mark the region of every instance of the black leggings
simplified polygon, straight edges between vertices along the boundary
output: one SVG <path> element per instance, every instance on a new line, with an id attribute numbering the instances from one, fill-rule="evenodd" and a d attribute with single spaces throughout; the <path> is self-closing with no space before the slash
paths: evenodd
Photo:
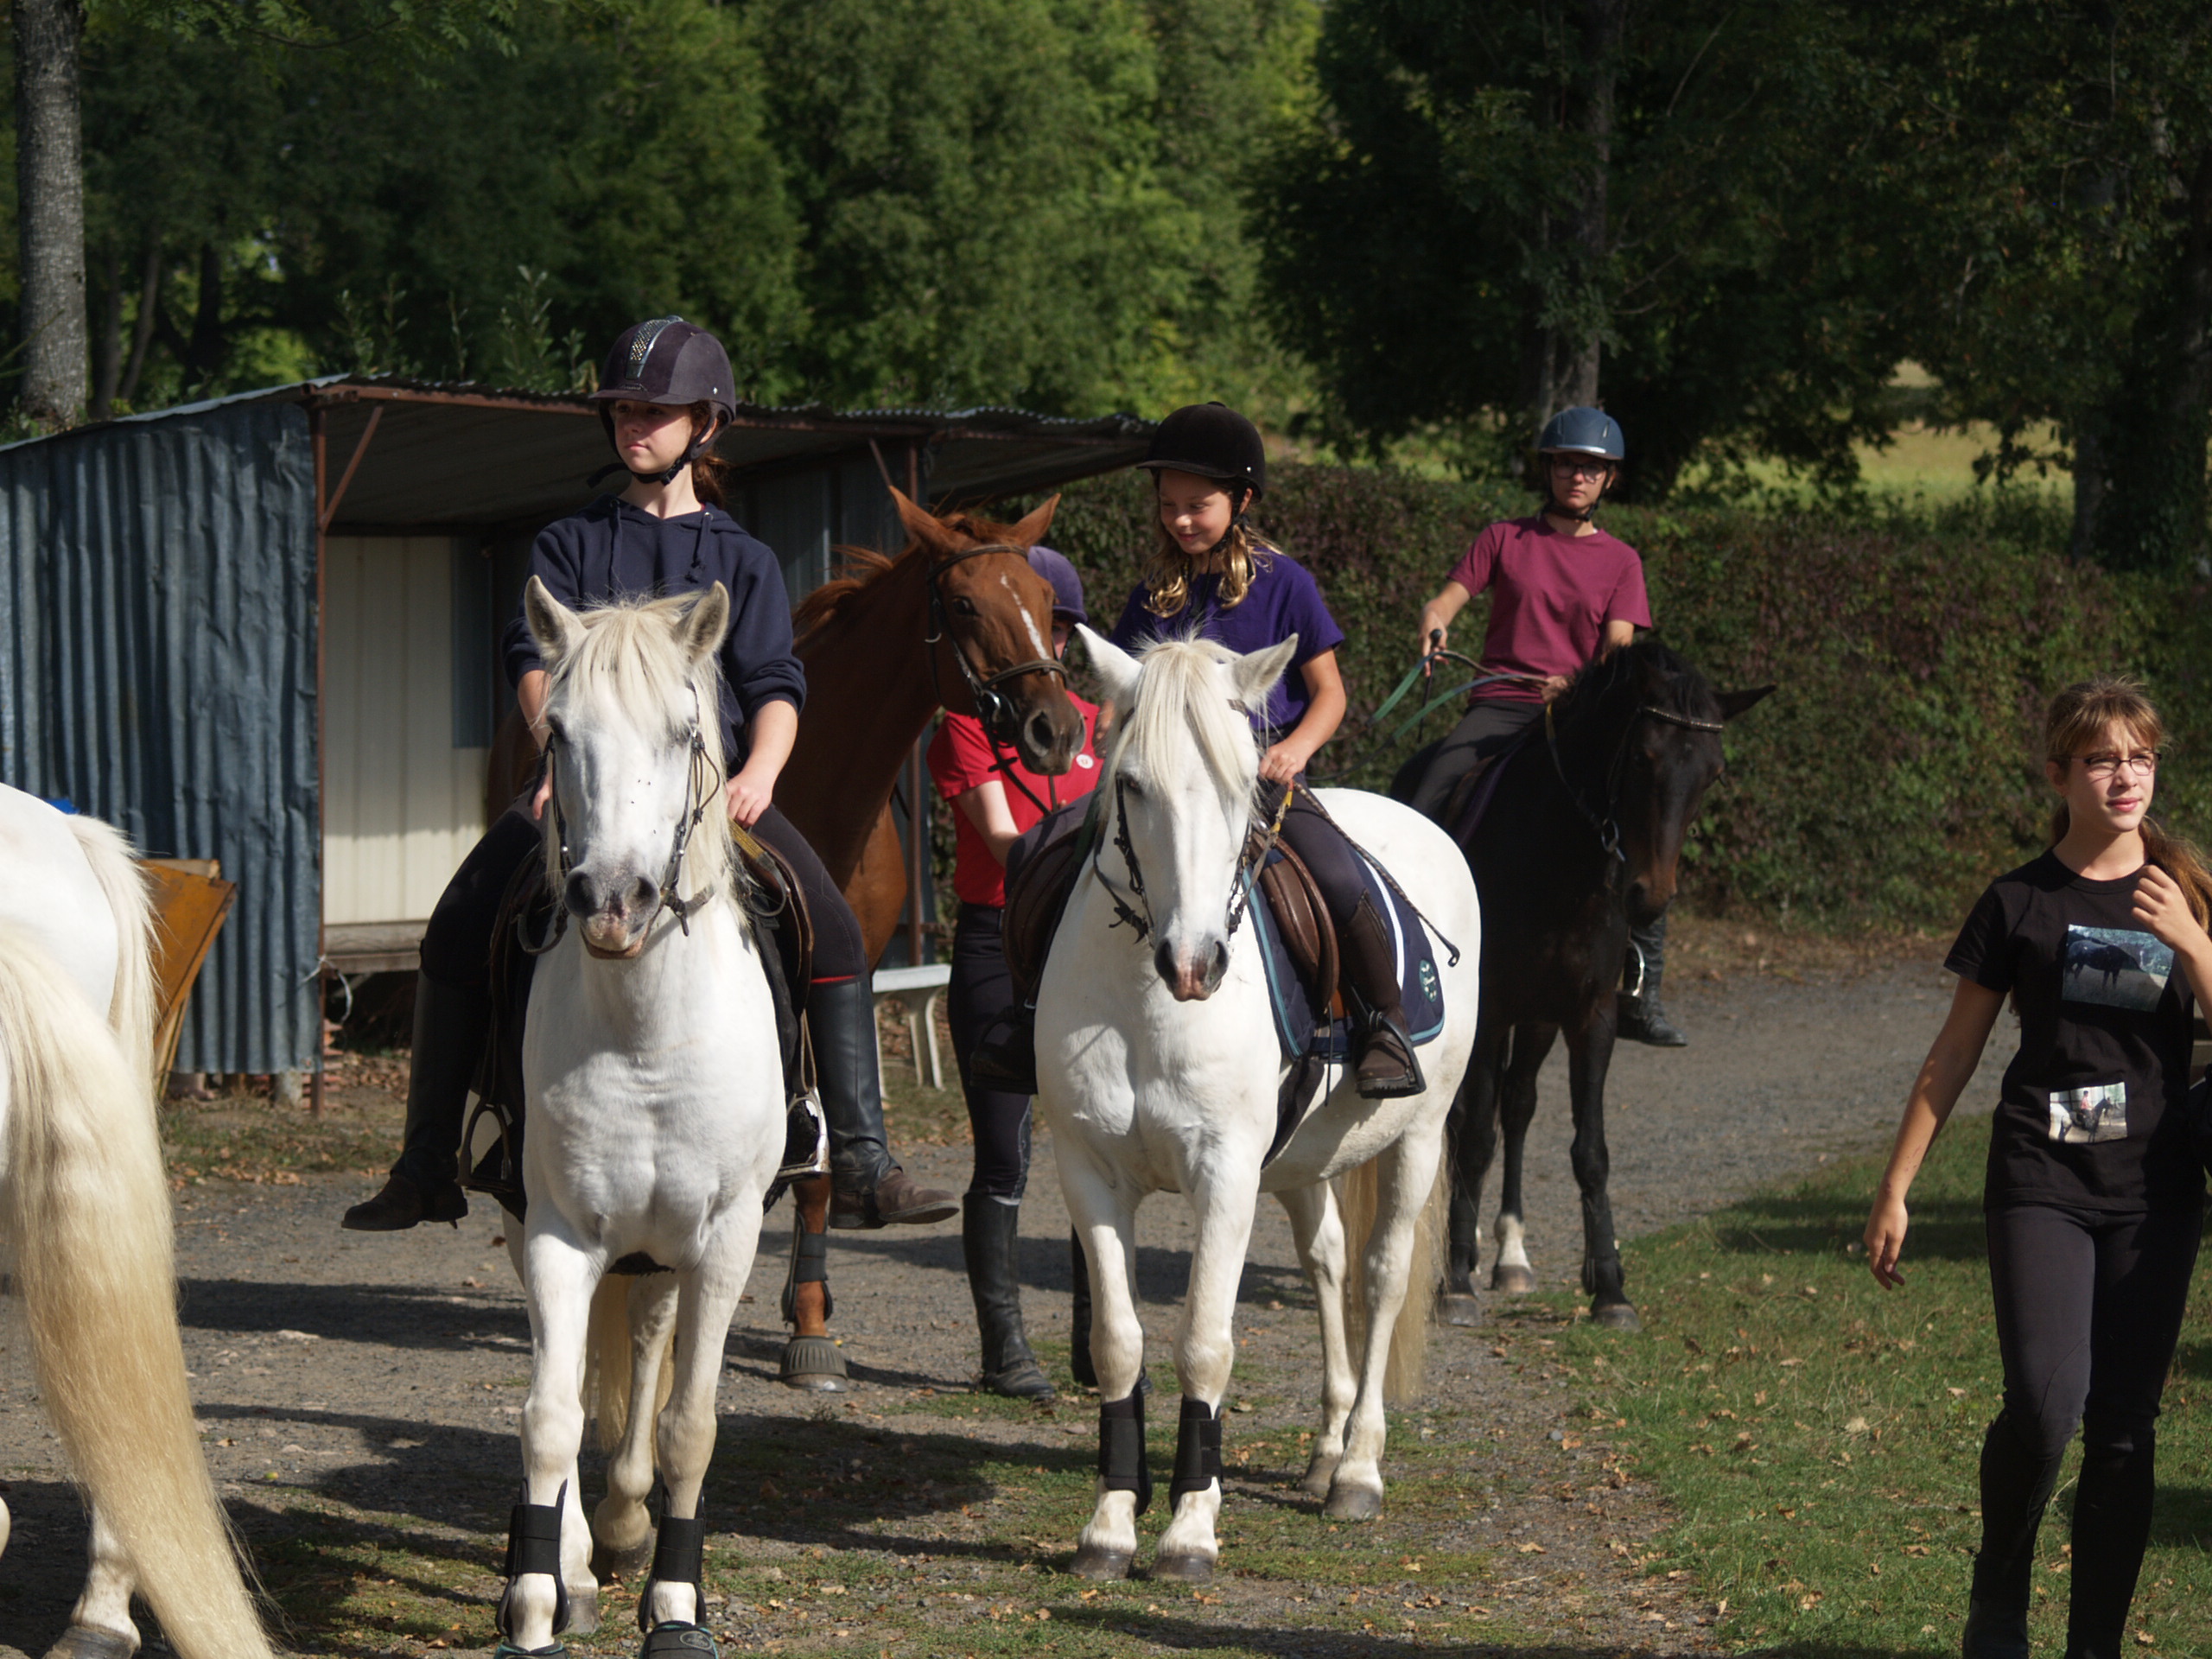
<path id="1" fill-rule="evenodd" d="M 948 1001 L 949 1023 L 971 1124 L 975 1163 L 969 1192 L 1019 1204 L 1025 1192 L 1031 1153 L 1032 1103 L 1030 1096 L 980 1088 L 968 1078 L 969 1056 L 985 1032 L 1012 1008 L 1015 1000 L 1002 946 L 1002 907 L 963 903 L 960 907 L 955 933 Z"/>
<path id="2" fill-rule="evenodd" d="M 1315 804 L 1301 775 L 1297 782 L 1297 792 L 1282 822 L 1281 838 L 1311 872 L 1322 893 L 1332 922 L 1340 930 L 1351 925 L 1352 916 L 1368 893 L 1358 859 L 1344 834 Z M 1263 785 L 1262 810 L 1271 817 L 1280 793 L 1271 785 Z"/>
<path id="3" fill-rule="evenodd" d="M 2075 1427 L 2082 1428 L 2083 1452 L 2073 1517 L 2069 1650 L 2116 1656 L 2150 1529 L 2158 1402 L 2177 1343 L 2201 1235 L 2202 1206 L 2148 1214 L 2108 1216 L 2034 1204 L 1993 1209 L 1986 1217 L 1996 1319 L 2005 1376 L 2003 1409 L 1986 1432 L 1980 1466 L 1984 1541 L 1974 1567 L 1974 1595 L 1997 1608 L 2026 1607 L 2038 1526 Z"/>
<path id="4" fill-rule="evenodd" d="M 1529 701 L 1491 697 L 1477 699 L 1440 744 L 1410 800 L 1414 808 L 1440 824 L 1454 790 L 1476 765 L 1507 746 L 1543 713 L 1543 703 Z"/>
<path id="5" fill-rule="evenodd" d="M 422 970 L 433 980 L 460 988 L 488 989 L 491 942 L 499 906 L 516 871 L 541 849 L 540 824 L 531 817 L 525 795 L 493 823 L 451 879 L 428 925 L 421 948 Z M 815 931 L 812 982 L 848 980 L 869 972 L 857 919 L 810 847 L 778 809 L 771 805 L 753 827 L 753 834 L 786 857 L 797 873 L 810 909 Z"/>

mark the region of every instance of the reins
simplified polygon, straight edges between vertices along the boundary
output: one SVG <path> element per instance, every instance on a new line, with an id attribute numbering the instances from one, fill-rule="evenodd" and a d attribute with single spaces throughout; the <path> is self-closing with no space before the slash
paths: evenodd
<path id="1" fill-rule="evenodd" d="M 648 929 L 664 910 L 674 915 L 684 936 L 688 938 L 690 920 L 717 895 L 712 884 L 685 899 L 677 891 L 689 842 L 720 792 L 721 779 L 706 751 L 694 686 L 694 714 L 689 728 L 689 753 L 684 803 L 673 831 L 670 854 L 658 887 L 658 903 L 644 925 Z M 558 944 L 568 926 L 569 913 L 563 891 L 573 866 L 557 786 L 550 791 L 550 804 L 556 841 L 556 890 L 553 895 L 554 918 L 540 940 L 533 943 L 525 931 L 527 913 L 518 914 L 516 919 L 517 942 L 527 954 L 543 956 Z M 545 753 L 549 777 L 556 763 L 557 738 L 549 734 Z"/>

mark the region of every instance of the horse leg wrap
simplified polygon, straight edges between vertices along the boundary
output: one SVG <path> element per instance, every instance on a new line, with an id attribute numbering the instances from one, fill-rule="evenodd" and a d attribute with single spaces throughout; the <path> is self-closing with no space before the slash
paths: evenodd
<path id="1" fill-rule="evenodd" d="M 638 1605 L 638 1618 L 640 1630 L 650 1633 L 655 1625 L 650 1611 L 655 1587 L 660 1583 L 689 1584 L 695 1589 L 695 1596 L 702 1596 L 704 1524 L 701 1516 L 678 1519 L 664 1516 L 659 1524 L 650 1575 L 642 1588 Z M 703 1608 L 695 1605 L 694 1624 Z"/>
<path id="2" fill-rule="evenodd" d="M 808 1233 L 800 1224 L 795 1210 L 793 1219 L 794 1238 L 791 1266 L 779 1306 L 784 1323 L 797 1325 L 796 1297 L 799 1285 L 817 1283 L 823 1286 L 823 1316 L 826 1320 L 834 1313 L 834 1303 L 829 1290 L 826 1267 L 828 1240 L 826 1233 Z"/>
<path id="3" fill-rule="evenodd" d="M 1153 1484 L 1146 1462 L 1142 1392 L 1135 1392 L 1122 1400 L 1100 1404 L 1099 1474 L 1103 1486 L 1108 1491 L 1128 1491 L 1136 1494 L 1136 1514 L 1142 1515 L 1148 1507 Z"/>
<path id="4" fill-rule="evenodd" d="M 1217 1414 L 1202 1400 L 1186 1396 L 1182 1399 L 1174 1469 L 1171 1484 L 1171 1503 L 1177 1502 L 1186 1493 L 1205 1491 L 1221 1478 L 1221 1424 Z"/>
<path id="5" fill-rule="evenodd" d="M 556 1599 L 552 1626 L 556 1636 L 567 1628 L 569 1619 L 569 1599 L 563 1575 L 561 1555 L 562 1522 L 568 1486 L 564 1480 L 553 1504 L 539 1505 L 523 1501 L 512 1508 L 504 1575 L 508 1582 L 498 1611 L 497 1625 L 503 1637 L 513 1635 L 510 1605 L 515 1579 L 531 1573 L 546 1573 L 554 1579 Z"/>

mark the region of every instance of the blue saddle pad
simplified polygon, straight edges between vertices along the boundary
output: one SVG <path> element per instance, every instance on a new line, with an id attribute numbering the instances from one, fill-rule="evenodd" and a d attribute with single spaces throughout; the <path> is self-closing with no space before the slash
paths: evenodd
<path id="1" fill-rule="evenodd" d="M 1352 1052 L 1350 1022 L 1313 1009 L 1308 994 L 1292 962 L 1262 889 L 1255 880 L 1250 914 L 1262 949 L 1272 1010 L 1283 1058 L 1289 1062 L 1307 1056 L 1332 1064 L 1344 1063 Z M 1408 1035 L 1417 1046 L 1430 1043 L 1441 1033 L 1445 1014 L 1440 978 L 1434 961 L 1434 947 L 1417 912 L 1389 883 L 1363 851 L 1357 849 L 1361 874 L 1372 904 L 1390 925 Z M 1281 853 L 1270 853 L 1269 862 L 1278 861 Z"/>

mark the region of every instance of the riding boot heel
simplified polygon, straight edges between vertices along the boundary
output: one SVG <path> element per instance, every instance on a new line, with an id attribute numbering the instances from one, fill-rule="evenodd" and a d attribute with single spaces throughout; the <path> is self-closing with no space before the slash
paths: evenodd
<path id="1" fill-rule="evenodd" d="M 1338 930 L 1342 976 L 1364 1014 L 1355 1067 L 1358 1094 L 1368 1098 L 1397 1098 L 1421 1093 L 1427 1086 L 1405 1022 L 1395 959 L 1388 929 L 1369 898 L 1363 895 L 1348 923 Z"/>

